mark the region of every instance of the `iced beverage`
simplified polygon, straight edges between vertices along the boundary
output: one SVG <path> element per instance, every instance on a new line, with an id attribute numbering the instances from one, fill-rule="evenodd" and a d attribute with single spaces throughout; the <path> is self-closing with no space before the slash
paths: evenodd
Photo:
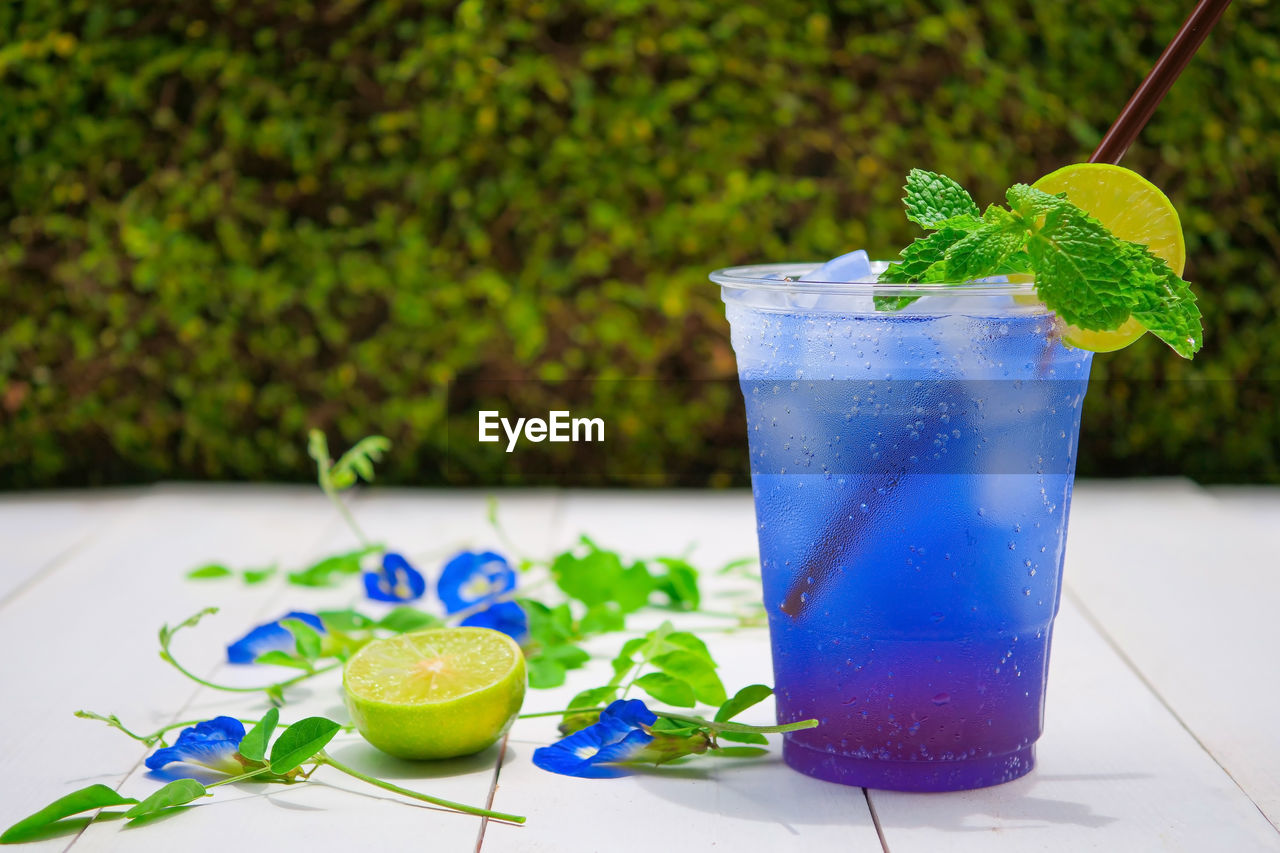
<path id="1" fill-rule="evenodd" d="M 818 718 L 818 728 L 786 734 L 784 757 L 792 768 L 823 779 L 873 788 L 938 791 L 983 787 L 1017 778 L 1031 770 L 1042 723 L 1052 625 L 1058 606 L 1079 421 L 1092 353 L 1066 346 L 1053 334 L 1054 318 L 1034 299 L 1032 285 L 994 282 L 946 286 L 797 282 L 808 266 L 776 265 L 718 271 L 745 401 L 766 610 L 769 618 L 779 722 Z M 890 300 L 925 294 L 904 306 Z"/>

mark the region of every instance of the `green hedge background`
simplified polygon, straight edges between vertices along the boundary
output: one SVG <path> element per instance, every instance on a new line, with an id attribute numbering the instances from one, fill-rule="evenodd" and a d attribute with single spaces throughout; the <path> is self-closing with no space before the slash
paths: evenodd
<path id="1" fill-rule="evenodd" d="M 308 426 L 324 427 L 336 445 L 376 430 L 396 441 L 385 479 L 399 483 L 486 482 L 495 472 L 444 464 L 446 390 L 478 378 L 559 379 L 599 376 L 692 380 L 733 376 L 732 350 L 709 268 L 746 261 L 823 258 L 863 245 L 882 258 L 914 236 L 897 203 L 905 170 L 918 164 L 957 176 L 985 204 L 1010 184 L 1084 158 L 1182 19 L 1192 2 L 899 2 L 895 0 L 614 0 L 423 3 L 404 0 L 132 0 L 26 0 L 0 9 L 0 488 L 138 482 L 159 478 L 304 479 L 311 475 L 302 440 Z M 1182 213 L 1208 334 L 1204 351 L 1189 365 L 1153 340 L 1096 360 L 1096 376 L 1134 379 L 1095 386 L 1087 400 L 1080 472 L 1093 475 L 1185 474 L 1207 481 L 1280 480 L 1279 318 L 1280 31 L 1267 0 L 1237 0 L 1124 162 L 1163 186 Z M 664 468 L 689 483 L 743 482 L 742 427 L 724 385 L 636 383 L 631 405 L 665 412 Z"/>

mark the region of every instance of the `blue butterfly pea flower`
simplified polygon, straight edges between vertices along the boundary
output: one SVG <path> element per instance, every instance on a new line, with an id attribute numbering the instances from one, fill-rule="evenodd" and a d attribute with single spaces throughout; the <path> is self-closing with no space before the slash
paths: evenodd
<path id="1" fill-rule="evenodd" d="M 522 642 L 528 635 L 528 617 L 522 607 L 514 602 L 499 602 L 460 621 L 461 626 L 489 628 L 506 634 L 518 643 Z"/>
<path id="2" fill-rule="evenodd" d="M 249 664 L 268 651 L 292 651 L 296 646 L 296 642 L 292 634 L 278 620 L 255 627 L 244 636 L 227 647 L 228 661 L 233 664 Z M 321 633 L 325 633 L 325 629 L 319 617 L 310 613 L 291 611 L 280 619 L 296 619 L 307 624 Z"/>
<path id="3" fill-rule="evenodd" d="M 445 566 L 437 583 L 437 593 L 449 614 L 455 613 L 495 599 L 499 596 L 514 589 L 516 585 L 516 574 L 505 557 L 494 552 L 476 552 L 464 551 L 453 557 Z"/>
<path id="4" fill-rule="evenodd" d="M 238 719 L 226 716 L 219 716 L 190 727 L 183 729 L 174 745 L 156 750 L 144 763 L 150 770 L 157 770 L 172 762 L 183 762 L 197 764 L 232 776 L 244 772 L 244 765 L 237 759 L 237 751 L 246 729 Z"/>
<path id="5" fill-rule="evenodd" d="M 587 778 L 607 778 L 620 775 L 623 771 L 615 765 L 638 759 L 655 737 L 646 729 L 656 721 L 656 716 L 639 700 L 617 700 L 609 705 L 601 714 L 598 722 L 571 735 L 550 746 L 537 749 L 533 754 L 533 763 L 540 768 L 557 774 Z"/>
<path id="6" fill-rule="evenodd" d="M 422 574 L 413 567 L 402 554 L 387 551 L 383 556 L 380 570 L 365 573 L 363 578 L 367 596 L 373 600 L 398 603 L 418 600 L 426 591 L 426 581 Z"/>

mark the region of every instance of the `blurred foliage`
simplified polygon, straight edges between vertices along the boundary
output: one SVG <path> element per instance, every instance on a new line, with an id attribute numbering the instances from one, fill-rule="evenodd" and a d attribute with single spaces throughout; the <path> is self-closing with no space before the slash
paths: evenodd
<path id="1" fill-rule="evenodd" d="M 481 378 L 645 377 L 690 380 L 733 375 L 733 359 L 710 267 L 760 260 L 824 258 L 863 245 L 885 258 L 915 234 L 898 207 L 903 174 L 917 164 L 955 176 L 989 202 L 1009 184 L 1084 158 L 1181 21 L 1190 2 L 984 2 L 641 0 L 510 0 L 504 3 L 331 0 L 25 0 L 0 7 L 0 487 L 140 481 L 161 477 L 306 479 L 305 430 L 322 427 L 339 446 L 371 431 L 394 439 L 385 479 L 400 483 L 477 482 L 486 473 L 444 463 L 447 388 Z M 1125 161 L 1165 188 L 1183 214 L 1208 342 L 1193 364 L 1151 340 L 1097 360 L 1097 375 L 1138 379 L 1095 386 L 1087 402 L 1080 472 L 1104 475 L 1183 473 L 1206 480 L 1279 479 L 1280 395 L 1264 370 L 1280 361 L 1280 227 L 1276 217 L 1280 163 L 1280 32 L 1266 0 L 1235 2 Z M 664 468 L 694 483 L 741 482 L 746 469 L 741 420 L 721 381 L 669 400 L 658 383 L 637 382 L 627 403 L 665 418 Z"/>

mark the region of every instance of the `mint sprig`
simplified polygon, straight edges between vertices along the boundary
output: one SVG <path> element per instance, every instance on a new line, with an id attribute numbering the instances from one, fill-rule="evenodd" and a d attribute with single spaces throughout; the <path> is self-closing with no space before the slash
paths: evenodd
<path id="1" fill-rule="evenodd" d="M 915 168 L 908 174 L 904 203 L 908 218 L 934 233 L 911 242 L 879 277 L 884 284 L 963 282 L 998 275 L 1033 273 L 1039 298 L 1066 323 L 1091 331 L 1116 330 L 1132 317 L 1185 358 L 1191 358 L 1203 342 L 1201 315 L 1189 285 L 1141 244 L 1120 240 L 1096 219 L 1061 195 L 1051 195 L 1021 183 L 1007 190 L 1008 208 L 992 204 L 980 216 L 972 197 L 953 179 Z M 918 299 L 918 295 L 876 296 L 876 310 L 895 311 Z"/>

